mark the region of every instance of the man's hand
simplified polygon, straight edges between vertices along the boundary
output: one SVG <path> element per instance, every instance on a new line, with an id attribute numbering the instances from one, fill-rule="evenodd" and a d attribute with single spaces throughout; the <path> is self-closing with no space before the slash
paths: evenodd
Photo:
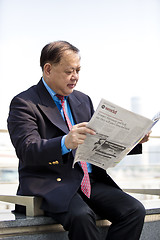
<path id="1" fill-rule="evenodd" d="M 138 143 L 142 143 L 140 144 L 147 142 L 149 139 L 151 132 L 152 131 L 148 132 L 149 133 L 144 136 L 144 138 Z"/>
<path id="2" fill-rule="evenodd" d="M 87 127 L 87 122 L 84 122 L 77 124 L 73 126 L 69 133 L 67 135 L 65 139 L 65 146 L 69 149 L 76 149 L 80 143 L 81 144 L 82 144 L 86 138 L 86 134 L 88 134 L 95 135 L 96 133 L 91 129 Z"/>

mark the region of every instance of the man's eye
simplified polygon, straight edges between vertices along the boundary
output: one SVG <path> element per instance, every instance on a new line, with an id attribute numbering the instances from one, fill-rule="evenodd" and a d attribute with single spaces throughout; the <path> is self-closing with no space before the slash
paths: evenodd
<path id="1" fill-rule="evenodd" d="M 69 75 L 73 73 L 73 71 L 66 71 L 66 75 L 67 74 Z"/>
<path id="2" fill-rule="evenodd" d="M 66 74 L 69 75 L 73 74 L 75 71 L 78 75 L 80 70 L 81 69 L 74 69 L 76 70 L 65 71 Z"/>

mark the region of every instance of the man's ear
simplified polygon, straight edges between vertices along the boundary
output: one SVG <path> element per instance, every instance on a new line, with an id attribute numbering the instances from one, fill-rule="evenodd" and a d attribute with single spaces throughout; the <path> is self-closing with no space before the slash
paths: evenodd
<path id="1" fill-rule="evenodd" d="M 51 67 L 52 67 L 50 63 L 46 63 L 44 66 L 43 71 L 47 77 L 48 76 L 49 76 L 51 71 Z"/>

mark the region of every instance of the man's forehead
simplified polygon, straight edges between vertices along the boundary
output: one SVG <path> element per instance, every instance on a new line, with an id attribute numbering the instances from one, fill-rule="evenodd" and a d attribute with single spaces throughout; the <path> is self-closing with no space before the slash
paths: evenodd
<path id="1" fill-rule="evenodd" d="M 61 59 L 60 64 L 61 65 L 66 65 L 71 68 L 75 68 L 76 67 L 77 69 L 77 66 L 80 67 L 80 57 L 79 53 L 78 53 L 71 51 L 67 50 L 69 51 L 65 51 Z"/>

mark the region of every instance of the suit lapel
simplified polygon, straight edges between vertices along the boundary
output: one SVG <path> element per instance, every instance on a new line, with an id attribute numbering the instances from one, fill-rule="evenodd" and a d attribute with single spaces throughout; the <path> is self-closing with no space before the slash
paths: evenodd
<path id="1" fill-rule="evenodd" d="M 68 128 L 59 111 L 55 103 L 45 87 L 42 81 L 42 79 L 37 85 L 37 87 L 39 98 L 41 101 L 37 104 L 38 106 L 52 123 L 60 129 L 65 133 L 67 133 L 69 132 Z M 88 121 L 88 119 L 86 119 L 86 107 L 84 102 L 79 100 L 75 95 L 74 92 L 69 95 L 68 99 L 72 113 L 75 123 L 76 124 L 84 121 Z"/>
<path id="2" fill-rule="evenodd" d="M 73 93 L 70 94 L 68 99 L 69 101 L 70 106 L 72 113 L 74 119 L 76 124 L 81 122 L 86 121 L 86 115 L 85 108 L 85 104 L 77 99 L 73 91 Z"/>
<path id="3" fill-rule="evenodd" d="M 67 126 L 60 113 L 55 103 L 45 87 L 42 81 L 40 81 L 37 86 L 39 98 L 41 99 L 41 103 L 36 104 L 38 105 L 38 106 L 41 110 L 47 117 L 51 122 L 65 133 L 68 133 L 69 130 L 68 130 Z"/>

